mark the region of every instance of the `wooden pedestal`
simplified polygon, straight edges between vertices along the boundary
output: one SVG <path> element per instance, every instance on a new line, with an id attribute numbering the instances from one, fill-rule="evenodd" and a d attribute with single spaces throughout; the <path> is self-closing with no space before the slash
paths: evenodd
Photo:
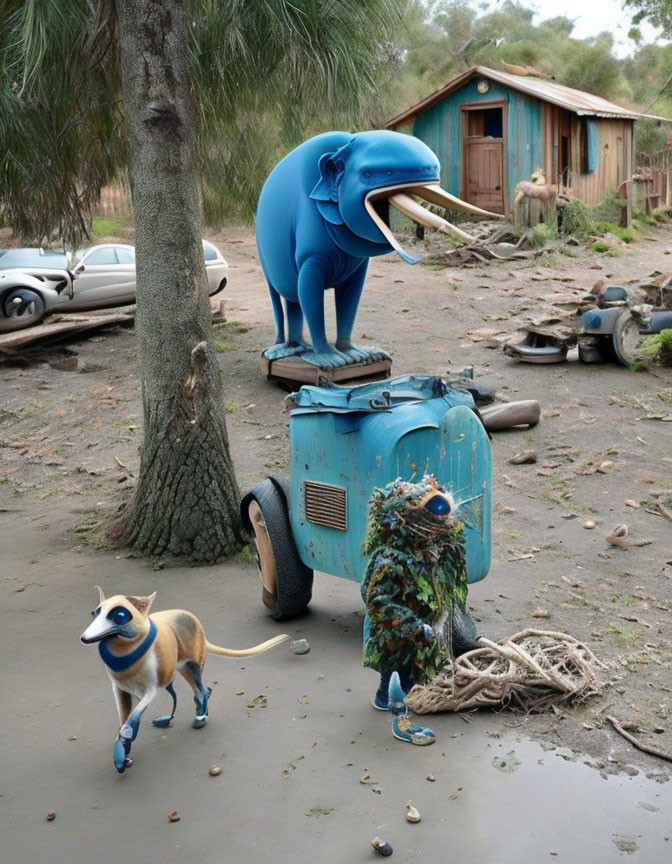
<path id="1" fill-rule="evenodd" d="M 319 385 L 319 378 L 324 378 L 335 384 L 359 384 L 375 381 L 388 379 L 391 374 L 392 361 L 387 359 L 369 364 L 355 364 L 330 370 L 323 370 L 304 361 L 298 356 L 269 360 L 261 354 L 261 368 L 264 375 L 270 380 L 291 391 L 298 389 L 303 385 Z"/>

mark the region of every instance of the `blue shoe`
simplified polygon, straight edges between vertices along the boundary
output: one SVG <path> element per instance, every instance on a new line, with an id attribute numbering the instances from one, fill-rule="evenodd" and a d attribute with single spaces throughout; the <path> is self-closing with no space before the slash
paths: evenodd
<path id="1" fill-rule="evenodd" d="M 429 728 L 413 724 L 407 712 L 396 715 L 392 724 L 392 730 L 394 737 L 405 742 L 422 746 L 433 744 L 436 741 L 434 732 Z"/>
<path id="2" fill-rule="evenodd" d="M 389 711 L 389 703 L 387 700 L 383 699 L 377 694 L 371 700 L 372 705 L 376 710 L 383 711 Z"/>

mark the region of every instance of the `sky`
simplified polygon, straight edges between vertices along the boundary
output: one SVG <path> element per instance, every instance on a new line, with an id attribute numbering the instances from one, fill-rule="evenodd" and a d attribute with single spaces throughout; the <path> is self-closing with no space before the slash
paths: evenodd
<path id="1" fill-rule="evenodd" d="M 519 0 L 521 5 L 537 12 L 534 23 L 562 15 L 576 22 L 572 37 L 582 39 L 597 35 L 606 30 L 613 34 L 615 40 L 614 53 L 621 58 L 633 53 L 636 47 L 627 37 L 634 9 L 624 11 L 620 0 L 565 0 L 561 3 L 556 0 Z M 638 26 L 645 42 L 655 42 L 659 31 L 644 22 Z M 486 4 L 481 4 L 480 0 L 472 0 L 472 4 L 476 9 L 486 5 L 490 9 L 496 8 L 498 0 L 486 0 Z"/>

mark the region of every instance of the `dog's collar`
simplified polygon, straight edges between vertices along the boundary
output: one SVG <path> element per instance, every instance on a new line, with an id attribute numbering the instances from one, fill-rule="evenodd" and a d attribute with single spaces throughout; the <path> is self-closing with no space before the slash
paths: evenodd
<path id="1" fill-rule="evenodd" d="M 114 672 L 122 672 L 127 670 L 135 663 L 142 658 L 152 645 L 155 640 L 157 633 L 157 628 L 154 622 L 150 620 L 150 628 L 148 634 L 138 647 L 128 654 L 124 655 L 117 655 L 112 653 L 107 645 L 106 640 L 102 640 L 98 645 L 101 658 L 106 665 Z"/>

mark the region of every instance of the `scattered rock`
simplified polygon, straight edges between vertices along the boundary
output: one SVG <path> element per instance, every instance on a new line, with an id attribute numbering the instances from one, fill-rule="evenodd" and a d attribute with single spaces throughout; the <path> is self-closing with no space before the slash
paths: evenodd
<path id="1" fill-rule="evenodd" d="M 306 654 L 310 652 L 310 645 L 307 639 L 300 639 L 299 640 L 295 640 L 290 643 L 290 650 L 296 655 L 302 655 Z"/>
<path id="2" fill-rule="evenodd" d="M 594 520 L 586 520 L 583 524 L 583 528 L 587 530 L 591 530 L 595 528 L 596 524 Z"/>
<path id="3" fill-rule="evenodd" d="M 220 766 L 212 765 L 209 770 L 209 774 L 212 776 L 216 776 L 220 775 L 222 770 Z"/>
<path id="4" fill-rule="evenodd" d="M 636 501 L 633 499 L 626 499 L 624 503 L 627 506 L 634 509 L 638 509 L 640 508 L 640 504 Z"/>
<path id="5" fill-rule="evenodd" d="M 168 814 L 168 818 L 170 822 L 175 822 L 180 821 L 181 817 L 180 813 L 176 810 L 171 810 Z"/>
<path id="6" fill-rule="evenodd" d="M 427 776 L 427 778 L 426 779 L 431 782 L 435 782 L 436 780 L 436 776 L 432 773 L 430 772 Z"/>
<path id="7" fill-rule="evenodd" d="M 49 821 L 53 821 L 56 817 L 56 813 L 53 811 L 49 811 L 46 815 L 46 820 Z"/>
<path id="8" fill-rule="evenodd" d="M 413 823 L 417 823 L 421 821 L 421 817 L 419 811 L 409 802 L 406 809 L 406 821 Z"/>
<path id="9" fill-rule="evenodd" d="M 546 619 L 551 617 L 549 611 L 543 608 L 539 608 L 531 613 L 531 616 L 535 618 L 542 618 Z"/>
<path id="10" fill-rule="evenodd" d="M 371 845 L 375 851 L 382 855 L 386 857 L 393 855 L 393 849 L 391 845 L 387 842 L 378 837 L 374 837 L 371 841 Z"/>
<path id="11" fill-rule="evenodd" d="M 537 462 L 537 453 L 533 450 L 525 450 L 527 451 L 522 451 L 516 454 L 508 460 L 510 464 L 532 464 Z"/>

